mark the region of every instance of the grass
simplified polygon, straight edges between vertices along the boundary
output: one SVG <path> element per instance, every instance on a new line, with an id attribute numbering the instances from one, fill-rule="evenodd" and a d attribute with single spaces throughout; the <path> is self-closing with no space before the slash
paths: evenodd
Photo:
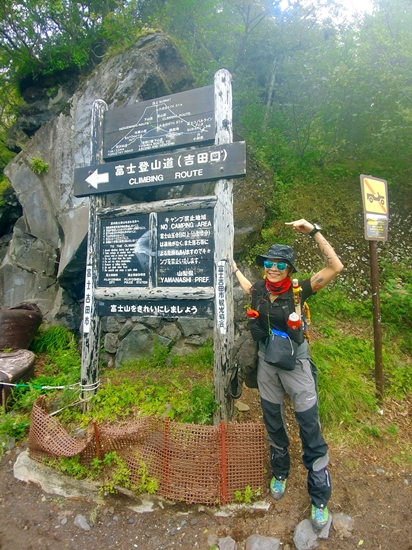
<path id="1" fill-rule="evenodd" d="M 319 370 L 319 408 L 322 425 L 329 441 L 339 445 L 354 446 L 360 444 L 374 446 L 396 445 L 396 449 L 403 448 L 405 460 L 409 461 L 410 451 L 404 443 L 406 435 L 404 426 L 397 426 L 381 412 L 382 405 L 376 400 L 375 361 L 371 308 L 368 301 L 363 302 L 348 300 L 337 284 L 327 294 L 311 297 L 312 326 L 313 340 L 310 346 L 312 357 Z M 393 418 L 402 418 L 397 414 L 402 405 L 412 395 L 412 372 L 410 355 L 405 352 L 403 324 L 390 323 L 383 326 L 383 343 L 382 347 L 385 397 L 382 409 L 387 410 L 391 403 L 397 403 Z"/>
<path id="2" fill-rule="evenodd" d="M 150 415 L 169 418 L 179 422 L 211 425 L 215 409 L 213 383 L 213 346 L 209 343 L 200 348 L 198 352 L 186 357 L 170 356 L 167 348 L 155 344 L 153 356 L 128 362 L 119 369 L 107 369 L 102 371 L 103 383 L 93 401 L 92 417 L 98 422 L 120 420 L 132 417 Z M 74 410 L 62 416 L 69 421 L 76 420 Z M 87 424 L 92 418 L 83 414 L 80 422 Z"/>
<path id="3" fill-rule="evenodd" d="M 176 421 L 190 423 L 211 424 L 215 408 L 213 384 L 213 347 L 210 342 L 201 347 L 198 352 L 186 357 L 171 356 L 168 348 L 155 344 L 152 356 L 129 362 L 119 369 L 101 369 L 101 387 L 93 399 L 92 413 L 83 413 L 78 403 L 80 392 L 79 382 L 81 363 L 77 343 L 73 335 L 63 327 L 51 327 L 46 330 L 40 330 L 31 347 L 42 363 L 41 373 L 28 383 L 14 389 L 12 397 L 8 400 L 8 412 L 0 408 L 0 437 L 7 436 L 21 439 L 26 435 L 30 422 L 30 414 L 34 401 L 42 394 L 46 394 L 46 403 L 51 411 L 63 409 L 58 418 L 69 431 L 79 426 L 88 426 L 93 419 L 100 423 L 107 421 L 120 421 L 143 415 L 152 415 L 169 418 Z M 65 389 L 43 389 L 49 387 L 61 386 Z"/>
<path id="4" fill-rule="evenodd" d="M 374 361 L 371 309 L 369 302 L 350 301 L 336 284 L 326 295 L 311 298 L 312 336 L 310 346 L 311 354 L 319 372 L 320 417 L 327 439 L 334 444 L 355 447 L 360 444 L 372 447 L 397 448 L 393 460 L 407 464 L 412 464 L 412 450 L 408 438 L 408 403 L 412 395 L 412 379 L 411 358 L 405 349 L 403 324 L 397 325 L 393 320 L 383 326 L 383 361 L 385 388 L 384 415 L 375 396 Z M 83 413 L 78 406 L 67 406 L 78 400 L 80 389 L 44 390 L 40 386 L 69 386 L 79 381 L 80 359 L 77 342 L 72 334 L 62 327 L 52 327 L 40 332 L 31 346 L 43 362 L 42 374 L 30 382 L 29 387 L 17 388 L 9 402 L 11 410 L 0 409 L 0 438 L 8 436 L 20 439 L 26 435 L 32 403 L 42 393 L 47 393 L 47 401 L 53 409 L 64 408 L 58 418 L 69 431 L 90 425 L 92 420 L 102 423 L 108 421 L 123 421 L 143 415 L 166 417 L 179 422 L 211 424 L 215 407 L 213 391 L 213 347 L 210 341 L 191 356 L 181 357 L 171 354 L 167 348 L 155 344 L 152 356 L 129 362 L 120 368 L 101 369 L 101 386 L 93 401 L 91 413 Z"/>

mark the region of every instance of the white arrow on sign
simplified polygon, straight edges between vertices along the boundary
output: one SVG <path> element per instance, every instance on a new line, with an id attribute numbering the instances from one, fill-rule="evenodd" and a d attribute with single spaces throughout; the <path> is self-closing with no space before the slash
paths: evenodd
<path id="1" fill-rule="evenodd" d="M 102 183 L 108 183 L 109 181 L 109 174 L 108 172 L 100 174 L 98 173 L 98 169 L 96 169 L 85 181 L 92 186 L 97 189 L 99 184 Z"/>

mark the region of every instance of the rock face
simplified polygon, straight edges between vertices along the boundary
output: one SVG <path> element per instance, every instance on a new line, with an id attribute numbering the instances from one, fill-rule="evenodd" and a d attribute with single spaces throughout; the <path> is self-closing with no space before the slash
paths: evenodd
<path id="1" fill-rule="evenodd" d="M 87 240 L 88 212 L 88 198 L 76 198 L 73 194 L 74 168 L 90 165 L 90 124 L 92 104 L 97 99 L 103 99 L 111 109 L 194 88 L 194 78 L 185 66 L 179 53 L 166 37 L 156 33 L 140 38 L 132 48 L 109 59 L 97 67 L 89 77 L 78 84 L 73 94 L 73 79 L 67 87 L 59 88 L 52 98 L 40 97 L 33 89 L 26 93 L 26 104 L 21 110 L 21 115 L 8 136 L 9 147 L 19 153 L 4 170 L 15 192 L 15 217 L 21 216 L 14 225 L 12 234 L 5 234 L 0 243 L 0 302 L 6 308 L 22 302 L 35 302 L 40 308 L 47 323 L 64 325 L 73 330 L 78 330 L 81 320 Z M 249 177 L 235 182 L 235 204 L 236 236 L 235 248 L 238 252 L 244 243 L 259 234 L 265 215 L 265 204 L 271 185 L 269 178 L 253 169 Z M 150 189 L 109 195 L 110 204 L 126 204 L 180 196 L 184 187 Z M 155 327 L 160 338 L 175 343 L 182 337 L 189 339 L 188 345 L 200 345 L 209 333 L 202 328 L 189 335 L 187 328 L 162 324 Z M 108 330 L 107 344 L 112 354 L 118 346 L 122 350 L 127 348 L 127 335 Z M 213 188 L 210 184 L 196 184 L 191 187 L 185 186 L 184 193 L 194 195 L 209 193 Z M 33 171 L 33 159 L 40 159 L 47 165 L 46 170 L 39 174 Z M 128 331 L 136 331 L 133 322 Z M 124 329 L 124 323 L 119 323 L 119 330 Z"/>

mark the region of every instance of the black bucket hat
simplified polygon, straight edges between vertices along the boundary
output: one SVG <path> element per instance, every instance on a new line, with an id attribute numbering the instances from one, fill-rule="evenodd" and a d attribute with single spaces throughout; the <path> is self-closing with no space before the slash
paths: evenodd
<path id="1" fill-rule="evenodd" d="M 273 244 L 269 249 L 267 255 L 260 254 L 256 258 L 256 264 L 262 267 L 264 266 L 264 260 L 269 259 L 278 259 L 283 260 L 291 267 L 293 272 L 296 272 L 297 270 L 294 264 L 295 261 L 294 252 L 292 248 L 286 245 L 280 244 Z"/>

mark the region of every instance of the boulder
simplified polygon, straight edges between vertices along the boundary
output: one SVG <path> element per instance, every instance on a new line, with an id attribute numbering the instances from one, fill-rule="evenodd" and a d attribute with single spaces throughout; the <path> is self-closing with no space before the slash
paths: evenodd
<path id="1" fill-rule="evenodd" d="M 4 170 L 12 185 L 9 203 L 13 206 L 6 218 L 0 220 L 0 230 L 13 234 L 0 243 L 0 304 L 9 308 L 21 302 L 35 301 L 39 306 L 47 323 L 64 325 L 72 331 L 81 327 L 87 242 L 89 199 L 73 197 L 74 168 L 91 165 L 91 111 L 95 99 L 104 99 L 110 110 L 194 88 L 194 79 L 176 47 L 165 35 L 155 32 L 140 37 L 133 46 L 99 64 L 89 76 L 80 81 L 78 73 L 61 74 L 56 82 L 52 75 L 43 82 L 27 81 L 21 85 L 24 100 L 19 117 L 7 136 L 8 146 L 18 153 Z M 250 246 L 260 233 L 273 188 L 272 180 L 248 153 L 248 177 L 235 180 L 234 188 L 235 250 L 240 251 L 246 243 Z M 214 183 L 207 182 L 170 187 L 156 187 L 111 194 L 103 199 L 109 207 L 184 196 L 196 196 L 214 193 Z M 187 339 L 181 351 L 200 345 L 213 334 L 213 322 L 192 319 L 169 325 L 160 319 L 131 320 L 142 323 L 152 332 L 157 331 L 166 338 L 165 342 Z M 115 322 L 107 321 L 102 322 L 103 333 L 116 333 L 120 343 L 118 353 L 119 359 L 130 345 L 129 324 L 121 330 L 118 325 L 127 323 L 116 317 Z M 41 159 L 46 170 L 39 174 L 32 169 L 34 159 Z"/>
<path id="2" fill-rule="evenodd" d="M 171 345 L 171 340 L 162 336 L 155 336 L 147 327 L 142 324 L 136 324 L 131 332 L 119 343 L 116 354 L 115 365 L 116 367 L 120 367 L 127 362 L 145 356 L 151 355 L 153 349 L 154 341 L 156 338 L 160 345 L 167 346 Z"/>
<path id="3" fill-rule="evenodd" d="M 42 322 L 42 313 L 36 304 L 27 303 L 23 303 L 11 308 L 0 308 L 0 350 L 11 349 L 9 350 L 24 349 L 28 349 L 36 333 Z"/>
<path id="4" fill-rule="evenodd" d="M 133 47 L 105 61 L 76 89 L 78 82 L 75 76 L 58 88 L 55 95 L 50 98 L 30 84 L 24 94 L 27 103 L 20 110 L 21 114 L 8 136 L 8 144 L 11 149 L 22 151 L 4 168 L 15 192 L 14 201 L 19 204 L 23 214 L 19 226 L 14 228 L 13 235 L 0 267 L 0 303 L 8 307 L 23 301 L 36 301 L 40 306 L 47 321 L 53 323 L 57 316 L 62 324 L 79 326 L 81 318 L 75 323 L 70 319 L 64 320 L 67 310 L 66 298 L 75 302 L 81 301 L 84 290 L 84 276 L 87 246 L 86 237 L 88 222 L 88 198 L 78 199 L 73 195 L 73 176 L 75 167 L 90 165 L 90 121 L 93 100 L 104 99 L 111 109 L 194 87 L 193 78 L 173 44 L 162 34 L 154 33 L 139 39 Z M 34 158 L 40 158 L 47 166 L 47 171 L 36 175 L 31 168 Z M 115 195 L 116 203 L 131 203 L 135 198 Z M 58 292 L 63 288 L 67 293 Z"/>

